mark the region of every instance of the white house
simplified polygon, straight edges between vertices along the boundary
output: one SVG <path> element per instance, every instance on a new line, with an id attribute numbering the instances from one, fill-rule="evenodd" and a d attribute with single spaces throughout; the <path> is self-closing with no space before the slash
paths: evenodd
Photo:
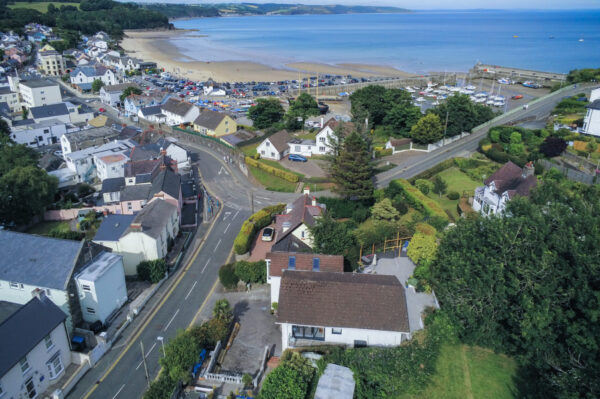
<path id="1" fill-rule="evenodd" d="M 304 193 L 301 197 L 286 206 L 285 213 L 276 216 L 275 221 L 275 228 L 276 232 L 275 243 L 272 248 L 272 251 L 281 251 L 283 252 L 290 251 L 290 240 L 296 246 L 302 247 L 306 251 L 311 251 L 313 244 L 313 240 L 311 235 L 309 229 L 324 212 L 324 205 L 317 203 L 316 198 L 312 197 Z"/>
<path id="2" fill-rule="evenodd" d="M 125 114 L 128 116 L 137 115 L 140 110 L 145 107 L 155 106 L 159 106 L 165 102 L 170 96 L 155 92 L 153 93 L 148 93 L 140 95 L 130 95 L 125 99 L 124 104 Z M 166 122 L 166 115 L 165 117 L 164 117 Z"/>
<path id="3" fill-rule="evenodd" d="M 68 153 L 63 152 L 67 167 L 71 170 L 76 173 L 79 182 L 87 182 L 97 176 L 101 178 L 124 177 L 123 166 L 129 158 L 125 154 L 135 147 L 136 143 L 130 140 L 116 140 L 102 145 Z M 108 157 L 105 159 L 101 158 Z"/>
<path id="4" fill-rule="evenodd" d="M 171 137 L 167 137 L 165 141 L 166 145 L 166 155 L 170 158 L 177 163 L 177 168 L 179 172 L 187 170 L 191 167 L 191 159 L 186 149 L 177 144 L 177 139 Z"/>
<path id="5" fill-rule="evenodd" d="M 336 138 L 335 130 L 339 128 L 342 129 L 342 135 L 344 136 L 350 134 L 354 128 L 354 124 L 350 122 L 342 123 L 332 118 L 326 123 L 317 134 L 315 140 L 309 140 L 293 139 L 289 141 L 289 150 L 290 154 L 295 154 L 307 157 L 314 155 L 327 155 L 332 153 L 338 139 Z"/>
<path id="6" fill-rule="evenodd" d="M 32 147 L 36 147 L 54 144 L 57 143 L 62 135 L 68 133 L 67 124 L 57 119 L 52 119 L 37 123 L 31 120 L 25 120 L 30 123 L 15 123 L 11 128 L 11 137 L 17 144 L 24 144 Z M 22 122 L 26 121 L 18 121 Z"/>
<path id="7" fill-rule="evenodd" d="M 109 317 L 127 301 L 127 294 L 122 256 L 108 252 L 102 252 L 80 272 L 75 277 L 80 298 L 80 302 L 83 313 L 83 318 L 86 322 L 92 323 L 99 320 L 104 324 Z"/>
<path id="8" fill-rule="evenodd" d="M 261 142 L 261 143 L 257 148 L 257 152 L 261 158 L 277 160 L 280 160 L 284 158 L 289 154 L 289 147 L 288 143 L 291 138 L 289 134 L 286 130 L 282 130 L 270 136 Z"/>
<path id="9" fill-rule="evenodd" d="M 101 65 L 95 64 L 97 65 L 81 66 L 78 67 L 70 73 L 70 80 L 72 84 L 78 87 L 83 91 L 87 91 L 91 90 L 92 84 L 97 79 L 101 80 L 106 86 L 115 85 L 118 83 L 118 78 L 112 70 Z"/>
<path id="10" fill-rule="evenodd" d="M 166 123 L 170 125 L 177 125 L 191 123 L 199 116 L 200 112 L 198 107 L 190 103 L 174 98 L 169 98 L 165 103 L 161 105 L 161 109 L 166 118 Z"/>
<path id="11" fill-rule="evenodd" d="M 19 112 L 21 109 L 19 98 L 17 92 L 14 92 L 7 86 L 3 87 L 0 87 L 0 103 L 4 102 L 8 105 L 11 112 L 14 113 Z"/>
<path id="12" fill-rule="evenodd" d="M 18 89 L 22 99 L 22 105 L 28 108 L 54 104 L 62 102 L 62 98 L 58 84 L 47 79 L 41 79 L 39 80 L 29 80 L 19 81 L 18 85 Z"/>
<path id="13" fill-rule="evenodd" d="M 96 167 L 96 174 L 100 181 L 111 178 L 124 177 L 124 166 L 130 159 L 122 153 L 109 153 L 103 152 L 98 154 L 94 154 L 93 160 Z"/>
<path id="14" fill-rule="evenodd" d="M 600 136 L 600 88 L 591 91 L 590 100 L 590 104 L 587 105 L 587 112 L 584 118 L 583 133 L 588 134 L 595 136 Z"/>
<path id="15" fill-rule="evenodd" d="M 34 398 L 38 397 L 64 375 L 64 371 L 71 363 L 71 352 L 65 322 L 67 315 L 40 291 L 7 317 L 0 320 L 0 339 L 2 343 L 2 356 L 0 356 L 0 397 L 13 398 Z"/>
<path id="16" fill-rule="evenodd" d="M 167 118 L 165 114 L 163 114 L 162 110 L 160 105 L 154 105 L 141 108 L 137 113 L 138 117 L 147 120 L 151 122 L 162 123 L 167 123 Z"/>
<path id="17" fill-rule="evenodd" d="M 149 202 L 141 211 L 134 215 L 108 215 L 100 226 L 93 241 L 101 245 L 111 248 L 113 252 L 123 256 L 123 262 L 126 275 L 137 275 L 136 267 L 141 261 L 161 259 L 167 255 L 169 244 L 177 235 L 179 230 L 179 217 L 177 207 L 164 200 L 157 198 Z"/>
<path id="18" fill-rule="evenodd" d="M 396 346 L 411 338 L 407 305 L 404 288 L 395 276 L 367 274 L 320 272 L 285 270 L 282 275 L 279 297 L 277 323 L 281 325 L 282 337 L 282 350 L 322 344 L 337 344 L 352 347 L 377 346 Z"/>
<path id="19" fill-rule="evenodd" d="M 506 205 L 513 197 L 518 196 L 528 197 L 531 191 L 537 184 L 537 179 L 534 174 L 534 168 L 531 162 L 522 169 L 515 164 L 509 161 L 484 181 L 485 185 L 475 189 L 475 193 L 473 201 L 473 209 L 485 216 L 504 212 Z"/>
<path id="20" fill-rule="evenodd" d="M 120 84 L 104 86 L 100 89 L 100 98 L 103 103 L 109 105 L 113 107 L 118 107 L 122 105 L 120 98 L 124 90 L 130 87 L 134 87 L 140 89 L 136 83 L 122 83 Z"/>

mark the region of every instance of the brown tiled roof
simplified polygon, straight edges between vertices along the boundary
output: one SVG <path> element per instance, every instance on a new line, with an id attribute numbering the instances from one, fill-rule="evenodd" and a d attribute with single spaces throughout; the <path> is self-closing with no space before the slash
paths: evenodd
<path id="1" fill-rule="evenodd" d="M 268 252 L 265 257 L 265 259 L 270 259 L 270 276 L 281 276 L 283 271 L 288 268 L 289 256 L 295 256 L 295 267 L 297 271 L 312 271 L 313 261 L 314 257 L 319 259 L 319 268 L 321 272 L 337 272 L 342 273 L 344 270 L 344 258 L 340 255 L 330 255 L 307 253 L 285 252 Z"/>
<path id="2" fill-rule="evenodd" d="M 278 307 L 278 323 L 289 323 L 312 326 L 352 328 L 404 332 L 410 332 L 404 288 L 395 276 L 363 274 L 295 271 L 285 270 L 281 280 Z"/>
<path id="3" fill-rule="evenodd" d="M 516 194 L 523 197 L 529 197 L 531 190 L 536 187 L 537 183 L 537 179 L 535 175 L 531 175 L 526 178 L 521 180 L 521 182 L 512 190 L 508 190 L 509 198 L 513 198 Z"/>
<path id="4" fill-rule="evenodd" d="M 403 145 L 409 144 L 411 143 L 411 139 L 407 138 L 404 138 L 400 139 L 390 139 L 390 144 L 394 147 L 402 146 Z"/>
<path id="5" fill-rule="evenodd" d="M 196 125 L 212 130 L 215 130 L 227 115 L 223 113 L 210 110 L 203 110 L 193 123 Z"/>
<path id="6" fill-rule="evenodd" d="M 124 177 L 134 177 L 141 174 L 151 174 L 158 168 L 162 161 L 161 159 L 154 159 L 150 160 L 131 161 L 125 164 L 124 169 Z"/>
<path id="7" fill-rule="evenodd" d="M 494 182 L 496 188 L 496 192 L 500 194 L 504 193 L 505 191 L 515 189 L 520 183 L 523 179 L 522 176 L 523 172 L 521 168 L 512 162 L 509 161 L 484 181 L 485 185 L 488 185 Z"/>
<path id="8" fill-rule="evenodd" d="M 193 104 L 173 98 L 169 98 L 161 107 L 162 110 L 181 116 L 185 116 L 194 106 Z"/>
<path id="9" fill-rule="evenodd" d="M 353 122 L 340 122 L 333 118 L 332 118 L 326 122 L 321 130 L 328 126 L 333 130 L 336 130 L 341 124 L 344 136 L 351 134 L 354 130 L 355 126 Z"/>
<path id="10" fill-rule="evenodd" d="M 284 151 L 288 148 L 288 142 L 289 142 L 291 138 L 289 134 L 286 130 L 282 130 L 278 132 L 267 138 L 270 142 L 276 149 L 280 153 Z"/>
<path id="11" fill-rule="evenodd" d="M 276 215 L 276 224 L 275 228 L 277 232 L 278 241 L 282 239 L 290 232 L 297 228 L 300 224 L 304 223 L 309 226 L 315 225 L 315 217 L 321 216 L 323 209 L 319 206 L 312 206 L 312 197 L 305 193 L 291 204 L 292 208 L 291 212 L 281 215 Z M 289 222 L 290 229 L 284 233 L 283 230 L 283 222 Z"/>

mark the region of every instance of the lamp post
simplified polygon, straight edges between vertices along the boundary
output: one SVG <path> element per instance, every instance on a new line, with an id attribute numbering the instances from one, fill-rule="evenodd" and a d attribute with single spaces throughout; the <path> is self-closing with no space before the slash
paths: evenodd
<path id="1" fill-rule="evenodd" d="M 159 336 L 158 335 L 157 340 L 161 342 L 162 349 L 163 353 L 163 356 L 166 357 L 166 354 L 164 344 L 164 338 L 163 336 Z"/>

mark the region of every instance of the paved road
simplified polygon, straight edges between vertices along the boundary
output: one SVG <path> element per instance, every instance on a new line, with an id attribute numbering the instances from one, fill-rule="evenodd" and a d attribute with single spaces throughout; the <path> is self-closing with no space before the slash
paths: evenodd
<path id="1" fill-rule="evenodd" d="M 233 241 L 243 222 L 250 214 L 248 199 L 246 195 L 235 195 L 226 201 L 211 230 L 207 233 L 203 244 L 170 289 L 160 300 L 161 301 L 132 339 L 125 343 L 117 342 L 109 354 L 90 370 L 69 395 L 68 398 L 96 398 L 100 399 L 133 398 L 141 397 L 147 385 L 140 347 L 140 342 L 144 344 L 149 377 L 153 380 L 160 368 L 158 361 L 161 352 L 161 344 L 156 338 L 161 335 L 167 341 L 175 336 L 177 330 L 185 328 L 193 322 L 197 313 L 215 285 L 218 268 L 228 260 Z M 208 153 L 203 153 L 199 161 L 201 173 L 208 181 L 219 181 L 218 187 L 234 187 L 231 177 L 222 173 L 218 175 L 221 164 L 218 159 Z"/>
<path id="2" fill-rule="evenodd" d="M 408 161 L 402 162 L 396 167 L 380 174 L 376 176 L 376 187 L 381 188 L 386 187 L 392 180 L 400 178 L 409 178 L 419 174 L 445 160 L 455 157 L 469 154 L 477 150 L 479 141 L 486 135 L 490 127 L 518 122 L 524 120 L 541 120 L 548 117 L 557 104 L 562 98 L 574 95 L 581 92 L 587 91 L 598 86 L 588 87 L 583 88 L 581 86 L 559 93 L 555 94 L 535 104 L 529 106 L 528 110 L 522 110 L 506 116 L 499 117 L 496 122 L 491 125 L 481 129 L 477 130 L 472 134 L 449 145 L 443 147 L 430 153 L 425 153 L 418 157 L 411 157 Z"/>

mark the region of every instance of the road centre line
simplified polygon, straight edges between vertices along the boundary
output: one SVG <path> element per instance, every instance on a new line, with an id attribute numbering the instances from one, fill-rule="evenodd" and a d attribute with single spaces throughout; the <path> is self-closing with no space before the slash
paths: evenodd
<path id="1" fill-rule="evenodd" d="M 190 289 L 185 297 L 185 300 L 187 300 L 192 291 L 195 287 L 197 283 L 197 281 L 195 281 L 193 285 Z"/>
<path id="2" fill-rule="evenodd" d="M 125 385 L 124 383 L 121 387 L 113 397 L 112 399 L 115 399 L 123 389 L 125 386 Z"/>
<path id="3" fill-rule="evenodd" d="M 214 249 L 214 252 L 216 252 L 216 251 L 219 246 L 221 242 L 221 240 L 220 238 L 217 244 Z"/>
<path id="4" fill-rule="evenodd" d="M 181 310 L 178 308 L 174 315 L 172 317 L 163 330 L 164 331 L 166 331 L 169 327 L 174 319 L 179 312 Z"/>
<path id="5" fill-rule="evenodd" d="M 231 224 L 232 223 L 229 223 L 224 231 L 224 233 L 225 235 L 227 231 Z"/>
<path id="6" fill-rule="evenodd" d="M 205 270 L 211 259 L 212 258 L 209 258 L 203 268 L 201 272 L 201 274 L 204 273 Z"/>
<path id="7" fill-rule="evenodd" d="M 233 217 L 232 220 L 236 218 L 240 211 L 238 210 Z"/>

